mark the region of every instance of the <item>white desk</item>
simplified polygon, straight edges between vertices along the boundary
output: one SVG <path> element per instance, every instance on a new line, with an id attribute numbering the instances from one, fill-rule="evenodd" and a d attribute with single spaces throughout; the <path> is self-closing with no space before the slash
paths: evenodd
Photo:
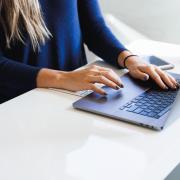
<path id="1" fill-rule="evenodd" d="M 51 180 L 71 180 L 162 180 L 180 161 L 180 119 L 175 122 L 162 132 L 157 132 L 140 127 L 124 123 L 100 116 L 74 110 L 71 105 L 78 97 L 50 90 L 40 89 L 36 89 L 10 101 L 0 106 L 0 179 L 5 180 Z M 177 54 L 174 53 L 176 57 L 180 54 L 180 46 L 176 46 L 164 44 L 160 44 L 152 41 L 151 44 L 157 50 L 154 45 L 157 45 L 159 52 L 164 51 L 164 46 L 177 50 Z M 144 52 L 152 47 L 144 47 L 151 42 L 138 41 L 129 47 L 135 52 L 143 47 Z M 176 70 L 180 68 L 180 63 L 176 62 L 179 66 Z"/>

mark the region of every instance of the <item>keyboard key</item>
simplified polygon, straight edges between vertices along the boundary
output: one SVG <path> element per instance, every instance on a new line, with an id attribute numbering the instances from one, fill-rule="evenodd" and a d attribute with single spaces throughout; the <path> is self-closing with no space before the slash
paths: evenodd
<path id="1" fill-rule="evenodd" d="M 154 111 L 155 113 L 159 113 L 163 110 L 157 109 L 155 109 Z"/>
<path id="2" fill-rule="evenodd" d="M 157 115 L 155 115 L 154 118 L 158 119 L 162 116 Z"/>
<path id="3" fill-rule="evenodd" d="M 131 107 L 126 111 L 132 112 L 139 107 L 135 106 L 133 106 Z"/>
<path id="4" fill-rule="evenodd" d="M 153 110 L 157 108 L 152 106 L 148 108 L 151 110 Z"/>
<path id="5" fill-rule="evenodd" d="M 134 105 L 138 106 L 142 106 L 144 104 L 139 102 Z"/>
<path id="6" fill-rule="evenodd" d="M 164 108 L 165 108 L 169 105 L 165 104 L 160 105 Z"/>
<path id="7" fill-rule="evenodd" d="M 138 108 L 133 111 L 133 112 L 138 114 L 144 110 L 142 108 Z"/>
<path id="8" fill-rule="evenodd" d="M 153 110 L 149 109 L 145 109 L 144 111 L 148 113 L 149 113 Z"/>
<path id="9" fill-rule="evenodd" d="M 148 114 L 149 117 L 153 117 L 158 114 L 154 112 L 151 112 Z"/>
<path id="10" fill-rule="evenodd" d="M 140 108 L 144 109 L 147 109 L 148 107 L 148 105 L 145 105 Z"/>
<path id="11" fill-rule="evenodd" d="M 142 111 L 140 114 L 144 116 L 147 116 L 148 114 L 148 112 Z"/>

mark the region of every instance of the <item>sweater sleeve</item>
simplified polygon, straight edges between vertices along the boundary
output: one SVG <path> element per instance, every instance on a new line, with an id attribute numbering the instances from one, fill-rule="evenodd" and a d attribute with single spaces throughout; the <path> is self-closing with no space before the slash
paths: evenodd
<path id="1" fill-rule="evenodd" d="M 103 59 L 109 63 L 113 65 L 118 66 L 118 56 L 122 51 L 127 50 L 115 37 L 107 26 L 101 12 L 98 2 L 98 0 L 79 0 L 78 3 L 79 16 L 80 20 L 83 37 L 84 41 L 87 45 L 90 50 Z"/>
<path id="2" fill-rule="evenodd" d="M 12 98 L 30 90 L 36 87 L 36 78 L 40 68 L 35 67 L 23 64 L 24 63 L 19 63 L 15 61 L 2 56 L 0 56 L 0 100 L 1 102 Z"/>

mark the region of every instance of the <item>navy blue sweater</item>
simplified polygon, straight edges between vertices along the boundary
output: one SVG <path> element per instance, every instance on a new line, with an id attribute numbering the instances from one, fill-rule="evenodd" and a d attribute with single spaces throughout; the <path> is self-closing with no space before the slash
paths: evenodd
<path id="1" fill-rule="evenodd" d="M 106 25 L 102 16 L 97 0 L 40 0 L 45 22 L 53 37 L 46 42 L 46 44 L 41 46 L 39 51 L 34 52 L 29 39 L 28 36 L 24 35 L 26 38 L 25 45 L 20 42 L 15 42 L 11 45 L 11 49 L 6 48 L 4 32 L 0 25 L 0 93 L 0 102 L 7 100 L 32 89 L 36 87 L 36 78 L 40 69 L 44 67 L 58 70 L 71 71 L 87 63 L 83 45 L 86 44 L 89 49 L 109 63 L 117 66 L 117 58 L 120 52 L 127 50 L 113 35 Z"/>

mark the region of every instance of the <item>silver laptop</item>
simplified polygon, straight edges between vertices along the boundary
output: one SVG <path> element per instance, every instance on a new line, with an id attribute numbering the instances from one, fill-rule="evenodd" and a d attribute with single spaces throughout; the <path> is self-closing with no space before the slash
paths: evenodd
<path id="1" fill-rule="evenodd" d="M 74 103 L 73 102 L 73 107 L 77 109 L 86 111 L 109 117 L 112 119 L 116 119 L 122 121 L 139 125 L 145 127 L 157 130 L 162 130 L 168 122 L 172 121 L 180 117 L 180 95 L 179 90 L 171 90 L 163 91 L 152 81 L 143 82 L 139 80 L 132 79 L 127 73 L 121 78 L 125 85 L 125 88 L 116 91 L 109 87 L 105 86 L 103 88 L 106 92 L 108 96 L 103 96 L 93 92 L 87 96 L 81 99 Z M 180 74 L 172 74 L 176 79 L 180 84 Z"/>
<path id="2" fill-rule="evenodd" d="M 180 180 L 180 164 L 178 164 L 168 176 L 168 177 L 165 178 L 165 180 Z"/>

